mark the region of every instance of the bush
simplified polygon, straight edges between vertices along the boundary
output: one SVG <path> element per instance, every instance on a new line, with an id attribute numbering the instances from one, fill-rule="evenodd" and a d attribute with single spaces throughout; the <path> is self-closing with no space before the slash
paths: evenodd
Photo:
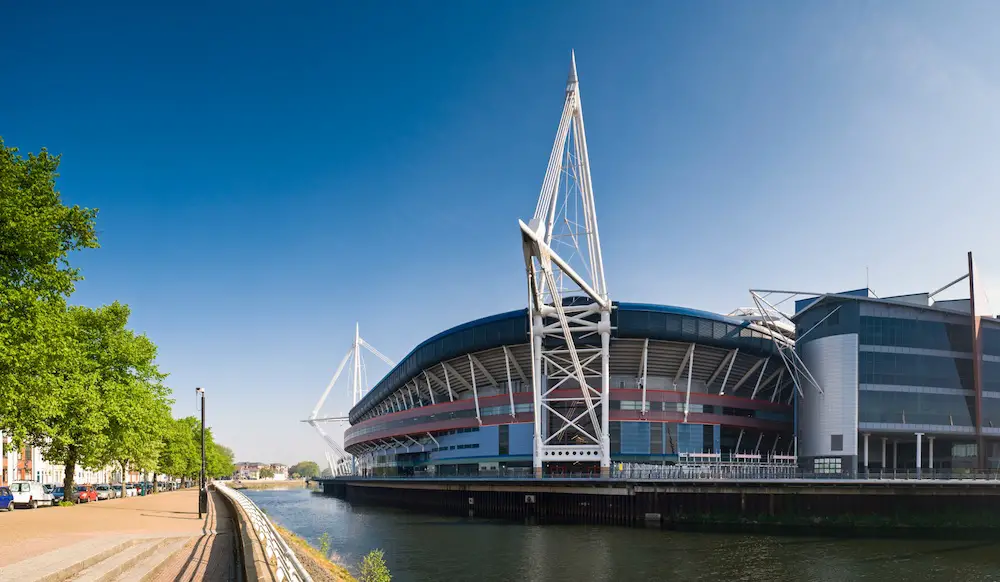
<path id="1" fill-rule="evenodd" d="M 324 557 L 328 557 L 330 555 L 331 547 L 330 537 L 328 533 L 324 532 L 319 538 L 320 550 L 324 556 Z"/>
<path id="2" fill-rule="evenodd" d="M 365 556 L 361 565 L 360 574 L 360 582 L 391 582 L 391 575 L 384 561 L 384 552 L 380 549 L 375 549 Z"/>

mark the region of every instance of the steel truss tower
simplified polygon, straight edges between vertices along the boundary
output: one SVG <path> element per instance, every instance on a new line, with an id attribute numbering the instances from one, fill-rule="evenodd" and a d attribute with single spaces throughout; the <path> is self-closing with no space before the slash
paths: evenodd
<path id="1" fill-rule="evenodd" d="M 580 461 L 599 463 L 602 475 L 608 475 L 610 464 L 609 409 L 609 350 L 612 306 L 606 287 L 575 58 L 573 54 L 562 114 L 534 214 L 528 225 L 519 220 L 529 291 L 529 322 L 532 352 L 532 381 L 534 396 L 534 471 L 540 477 L 544 463 L 572 463 Z"/>
<path id="2" fill-rule="evenodd" d="M 303 421 L 311 425 L 321 436 L 333 452 L 332 458 L 327 457 L 334 474 L 347 474 L 354 470 L 354 463 L 348 461 L 353 458 L 320 425 L 324 423 L 342 423 L 348 420 L 347 415 L 320 417 L 319 412 L 349 361 L 351 365 L 351 381 L 352 407 L 366 394 L 366 369 L 362 355 L 362 348 L 367 350 L 392 368 L 396 364 L 360 337 L 358 324 L 356 326 L 355 335 L 351 347 L 342 359 L 328 385 L 311 413 L 309 418 Z"/>

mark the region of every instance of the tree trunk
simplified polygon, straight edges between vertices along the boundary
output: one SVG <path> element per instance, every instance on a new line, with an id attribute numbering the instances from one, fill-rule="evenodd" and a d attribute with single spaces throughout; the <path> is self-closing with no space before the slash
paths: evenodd
<path id="1" fill-rule="evenodd" d="M 127 461 L 119 461 L 122 468 L 122 498 L 127 498 L 127 489 L 126 485 L 127 481 Z"/>
<path id="2" fill-rule="evenodd" d="M 64 481 L 63 485 L 64 489 L 64 494 L 63 501 L 74 502 L 78 501 L 74 487 L 74 480 L 77 458 L 77 451 L 75 446 L 72 445 L 68 447 L 65 468 Z"/>
<path id="3" fill-rule="evenodd" d="M 158 473 L 154 471 L 152 474 L 152 491 L 154 494 L 158 493 Z"/>

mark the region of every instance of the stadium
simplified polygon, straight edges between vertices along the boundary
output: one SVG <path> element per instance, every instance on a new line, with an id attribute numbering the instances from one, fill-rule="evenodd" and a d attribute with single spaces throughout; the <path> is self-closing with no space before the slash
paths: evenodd
<path id="1" fill-rule="evenodd" d="M 792 405 L 793 384 L 776 352 L 775 342 L 765 328 L 750 322 L 706 312 L 662 305 L 616 303 L 613 307 L 610 352 L 609 440 L 612 463 L 676 464 L 683 459 L 728 458 L 758 459 L 792 454 Z M 451 328 L 419 344 L 351 410 L 344 446 L 369 471 L 380 474 L 476 475 L 482 472 L 530 470 L 533 464 L 534 409 L 530 377 L 532 366 L 528 312 L 519 310 L 483 318 Z M 579 388 L 562 385 L 552 394 L 566 398 L 541 418 L 551 426 L 559 422 L 558 414 L 573 419 L 580 395 Z M 570 454 L 546 465 L 546 472 L 597 472 L 597 463 Z M 571 447 L 581 431 L 564 430 L 552 442 Z"/>
<path id="2" fill-rule="evenodd" d="M 337 475 L 397 476 L 584 475 L 612 476 L 623 471 L 697 471 L 707 467 L 756 478 L 805 473 L 851 475 L 928 469 L 962 474 L 1000 468 L 1000 320 L 991 313 L 984 290 L 977 287 L 972 254 L 965 274 L 932 292 L 880 298 L 868 289 L 836 293 L 750 290 L 754 306 L 725 315 L 674 306 L 613 301 L 606 285 L 575 61 L 567 83 L 562 115 L 533 217 L 519 223 L 528 293 L 528 308 L 494 315 L 455 326 L 420 343 L 397 365 L 355 334 L 354 342 L 308 420 L 332 448 L 331 469 Z M 353 407 L 347 417 L 319 417 L 319 411 L 348 360 L 352 360 Z M 392 368 L 369 392 L 361 384 L 361 348 L 367 348 Z M 321 429 L 320 423 L 350 421 L 341 444 Z M 944 299 L 941 293 L 967 281 L 968 299 Z"/>

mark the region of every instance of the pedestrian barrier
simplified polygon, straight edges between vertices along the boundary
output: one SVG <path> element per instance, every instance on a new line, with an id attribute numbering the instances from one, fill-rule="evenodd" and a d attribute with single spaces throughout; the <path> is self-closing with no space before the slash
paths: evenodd
<path id="1" fill-rule="evenodd" d="M 301 564 L 292 550 L 267 516 L 255 503 L 244 494 L 227 486 L 224 482 L 216 481 L 212 484 L 234 504 L 239 506 L 248 517 L 255 535 L 263 547 L 264 553 L 269 565 L 274 568 L 274 575 L 278 582 L 312 582 L 312 578 Z"/>

